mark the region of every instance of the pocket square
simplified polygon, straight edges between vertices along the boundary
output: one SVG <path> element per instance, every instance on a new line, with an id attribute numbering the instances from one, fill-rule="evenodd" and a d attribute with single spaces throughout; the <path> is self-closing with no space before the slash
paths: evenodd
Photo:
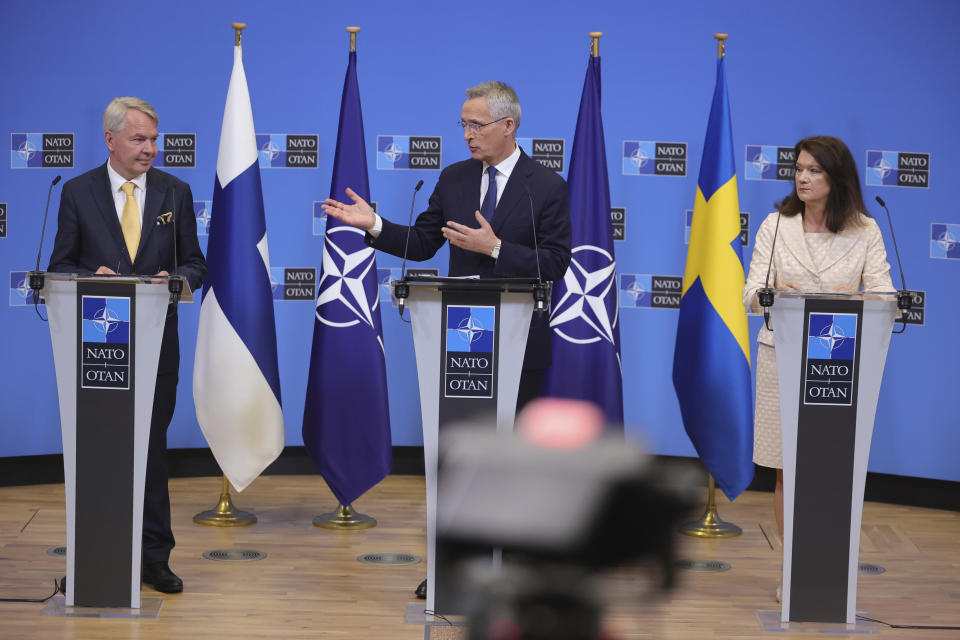
<path id="1" fill-rule="evenodd" d="M 167 224 L 171 222 L 173 215 L 173 211 L 169 212 L 163 213 L 157 216 L 157 225 L 163 225 Z"/>

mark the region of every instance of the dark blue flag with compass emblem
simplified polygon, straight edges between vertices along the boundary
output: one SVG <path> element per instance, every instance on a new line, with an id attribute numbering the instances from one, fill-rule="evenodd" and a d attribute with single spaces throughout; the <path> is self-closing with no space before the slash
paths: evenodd
<path id="1" fill-rule="evenodd" d="M 379 290 L 374 250 L 364 243 L 364 232 L 328 217 L 324 242 L 315 313 L 315 321 L 302 433 L 308 453 L 341 505 L 347 506 L 386 476 L 391 471 L 392 455 L 384 351 L 379 303 Z M 370 199 L 362 115 L 356 68 L 356 52 L 350 52 L 342 98 L 330 196 L 341 201 L 348 186 L 366 200 Z"/>
<path id="2" fill-rule="evenodd" d="M 623 425 L 623 401 L 616 277 L 608 177 L 601 111 L 601 76 L 599 55 L 589 59 L 574 138 L 568 177 L 573 249 L 570 265 L 562 281 L 554 283 L 551 310 L 552 365 L 546 370 L 543 395 L 591 401 L 602 408 L 609 424 Z"/>

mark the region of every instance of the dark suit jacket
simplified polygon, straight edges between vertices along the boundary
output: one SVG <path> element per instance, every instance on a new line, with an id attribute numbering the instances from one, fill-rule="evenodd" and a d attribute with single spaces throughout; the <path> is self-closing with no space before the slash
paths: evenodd
<path id="1" fill-rule="evenodd" d="M 122 274 L 154 274 L 162 270 L 183 275 L 193 291 L 198 291 L 207 270 L 205 260 L 198 244 L 192 194 L 189 185 L 170 174 L 156 169 L 149 169 L 142 222 L 141 239 L 134 264 L 130 261 L 110 187 L 106 164 L 65 182 L 62 190 L 56 237 L 48 271 L 91 275 L 102 264 Z M 158 374 L 176 372 L 179 362 L 176 308 L 173 304 L 165 327 Z M 163 224 L 157 216 L 171 211 L 175 221 Z M 174 232 L 176 232 L 177 257 L 174 261 Z"/>
<path id="2" fill-rule="evenodd" d="M 563 279 L 571 258 L 571 227 L 566 183 L 560 176 L 531 159 L 523 151 L 506 185 L 491 222 L 492 229 L 502 243 L 498 259 L 451 246 L 449 257 L 449 276 L 478 275 L 482 277 L 537 277 L 537 254 L 542 277 L 546 282 Z M 441 230 L 449 219 L 476 229 L 475 213 L 480 207 L 479 198 L 483 161 L 470 159 L 446 167 L 441 173 L 426 210 L 419 215 L 410 232 L 408 259 L 416 261 L 430 259 L 445 242 Z M 524 369 L 542 369 L 550 364 L 549 318 L 535 313 L 531 326 L 524 363 Z M 383 229 L 378 237 L 366 236 L 368 245 L 398 256 L 403 256 L 408 227 L 383 220 Z M 535 253 L 531 205 L 523 185 L 530 189 L 539 251 Z"/>

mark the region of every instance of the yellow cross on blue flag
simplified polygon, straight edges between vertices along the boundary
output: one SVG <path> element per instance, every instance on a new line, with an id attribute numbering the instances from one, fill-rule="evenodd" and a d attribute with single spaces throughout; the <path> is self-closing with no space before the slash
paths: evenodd
<path id="1" fill-rule="evenodd" d="M 716 85 L 707 128 L 698 182 L 681 299 L 674 359 L 673 379 L 685 428 L 701 459 L 727 497 L 733 500 L 748 486 L 753 477 L 752 446 L 753 433 L 751 377 L 747 319 L 742 297 L 745 278 L 741 254 L 740 219 L 729 104 L 726 86 L 724 57 L 718 60 Z"/>

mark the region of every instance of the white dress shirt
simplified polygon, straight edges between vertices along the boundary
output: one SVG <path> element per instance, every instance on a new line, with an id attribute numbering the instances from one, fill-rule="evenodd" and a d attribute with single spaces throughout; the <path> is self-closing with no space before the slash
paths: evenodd
<path id="1" fill-rule="evenodd" d="M 143 173 L 131 180 L 127 180 L 117 173 L 108 160 L 107 168 L 111 189 L 118 218 L 118 220 L 122 222 L 123 211 L 127 197 L 120 187 L 127 182 L 131 182 L 135 184 L 134 195 L 142 217 L 145 205 L 146 173 Z"/>

